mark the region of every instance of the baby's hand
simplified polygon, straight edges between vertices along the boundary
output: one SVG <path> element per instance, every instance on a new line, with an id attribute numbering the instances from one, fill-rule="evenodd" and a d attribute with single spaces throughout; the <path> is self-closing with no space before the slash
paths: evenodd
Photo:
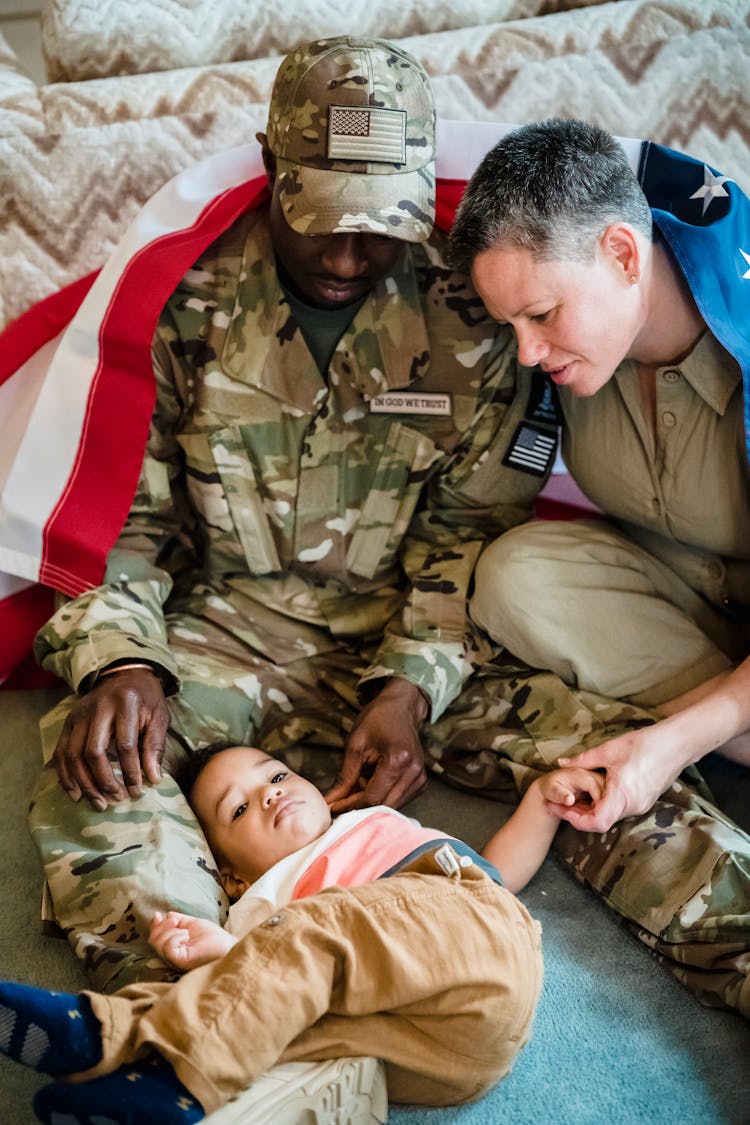
<path id="1" fill-rule="evenodd" d="M 539 779 L 540 792 L 546 801 L 553 805 L 558 806 L 555 810 L 562 818 L 566 820 L 566 811 L 573 808 L 589 808 L 601 799 L 605 786 L 605 778 L 603 774 L 579 767 L 564 767 L 542 775 Z"/>
<path id="2" fill-rule="evenodd" d="M 171 911 L 164 915 L 157 911 L 153 916 L 149 939 L 150 943 L 161 958 L 175 968 L 185 971 L 221 958 L 237 943 L 235 938 L 214 922 Z"/>

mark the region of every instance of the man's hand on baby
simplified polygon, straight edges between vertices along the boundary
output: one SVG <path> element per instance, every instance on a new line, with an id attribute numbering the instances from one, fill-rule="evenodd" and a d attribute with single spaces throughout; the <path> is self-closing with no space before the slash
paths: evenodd
<path id="1" fill-rule="evenodd" d="M 74 703 L 67 717 L 53 756 L 60 783 L 74 802 L 85 796 L 98 811 L 105 811 L 109 803 L 140 795 L 144 773 L 149 782 L 156 783 L 161 776 L 160 765 L 169 718 L 167 706 L 159 679 L 151 671 L 143 669 L 124 669 L 100 679 L 93 688 Z M 115 771 L 119 763 L 122 780 Z"/>
<path id="2" fill-rule="evenodd" d="M 570 813 L 591 809 L 603 797 L 606 781 L 603 774 L 579 767 L 574 766 L 557 769 L 541 776 L 539 783 L 541 794 L 555 812 L 561 819 L 570 820 Z"/>
<path id="3" fill-rule="evenodd" d="M 157 911 L 153 916 L 149 938 L 150 943 L 161 959 L 180 971 L 187 971 L 221 958 L 236 944 L 236 939 L 220 926 L 208 920 L 194 917 L 171 910 L 165 915 Z"/>

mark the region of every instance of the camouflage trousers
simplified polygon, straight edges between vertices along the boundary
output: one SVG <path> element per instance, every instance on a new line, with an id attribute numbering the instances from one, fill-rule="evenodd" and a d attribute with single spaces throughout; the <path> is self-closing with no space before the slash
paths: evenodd
<path id="1" fill-rule="evenodd" d="M 146 787 L 142 797 L 96 813 L 84 801 L 74 805 L 58 786 L 52 768 L 46 768 L 36 790 L 30 814 L 31 830 L 45 869 L 57 918 L 97 990 L 111 991 L 141 979 L 170 979 L 170 971 L 156 958 L 145 940 L 153 910 L 171 908 L 222 922 L 228 907 L 215 865 L 191 810 L 168 772 L 158 786 Z M 626 819 L 606 834 L 580 834 L 565 826 L 555 841 L 558 854 L 574 874 L 598 894 L 678 977 L 708 1003 L 733 1007 L 750 1017 L 750 837 L 723 816 L 700 786 L 680 779 L 646 816 Z M 258 745 L 325 787 L 333 781 L 357 709 L 356 684 L 372 653 L 344 645 L 281 665 L 256 652 L 234 631 L 203 618 L 184 614 L 169 623 L 169 638 L 184 682 L 180 695 L 169 700 L 171 721 L 166 768 L 172 767 L 189 751 L 218 738 Z M 652 721 L 647 711 L 569 687 L 553 674 L 536 672 L 498 661 L 481 667 L 443 716 L 423 732 L 429 770 L 455 786 L 512 802 L 539 772 L 554 766 L 558 757 Z M 70 696 L 41 722 L 46 756 L 50 755 L 71 700 Z"/>

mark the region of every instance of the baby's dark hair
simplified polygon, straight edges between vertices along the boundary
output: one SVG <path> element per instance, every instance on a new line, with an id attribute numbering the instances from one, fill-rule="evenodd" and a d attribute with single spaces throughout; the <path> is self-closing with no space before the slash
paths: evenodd
<path id="1" fill-rule="evenodd" d="M 228 750 L 236 748 L 240 744 L 235 740 L 217 740 L 192 753 L 176 775 L 176 781 L 190 804 L 191 796 L 197 780 L 209 761 L 219 754 Z"/>

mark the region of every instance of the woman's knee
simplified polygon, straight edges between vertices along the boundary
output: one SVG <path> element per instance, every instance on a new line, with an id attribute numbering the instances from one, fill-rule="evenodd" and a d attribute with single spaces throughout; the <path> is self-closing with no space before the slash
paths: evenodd
<path id="1" fill-rule="evenodd" d="M 531 523 L 512 529 L 490 544 L 481 555 L 475 570 L 474 590 L 470 603 L 470 613 L 473 620 L 492 636 L 501 641 L 508 626 L 517 621 L 527 626 L 530 617 L 545 617 L 544 604 L 547 599 L 554 596 L 556 560 L 549 557 L 549 538 L 554 539 L 555 532 L 542 523 Z"/>

